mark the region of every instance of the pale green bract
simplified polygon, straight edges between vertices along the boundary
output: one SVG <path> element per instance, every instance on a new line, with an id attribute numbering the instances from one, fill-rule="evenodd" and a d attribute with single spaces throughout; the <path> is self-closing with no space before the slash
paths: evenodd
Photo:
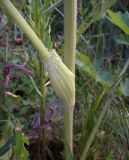
<path id="1" fill-rule="evenodd" d="M 74 94 L 75 90 L 75 75 L 67 68 L 58 55 L 54 49 L 49 51 L 49 56 L 46 56 L 44 60 L 45 68 L 48 73 L 50 80 L 51 83 L 57 95 L 61 100 L 64 105 L 65 106 L 69 107 L 73 107 L 75 103 L 75 98 Z"/>

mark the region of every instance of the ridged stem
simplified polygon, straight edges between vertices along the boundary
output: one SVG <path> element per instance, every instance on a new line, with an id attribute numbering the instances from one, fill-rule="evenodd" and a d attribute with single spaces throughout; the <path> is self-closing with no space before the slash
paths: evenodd
<path id="1" fill-rule="evenodd" d="M 65 141 L 64 139 L 65 149 L 65 156 L 66 160 L 69 160 L 70 154 L 73 154 L 73 107 L 70 108 L 69 106 L 66 110 L 65 106 L 63 111 L 64 123 L 64 135 Z"/>
<path id="2" fill-rule="evenodd" d="M 76 23 L 77 15 L 77 0 L 64 0 L 64 17 L 65 15 L 64 22 L 64 44 L 64 62 L 69 69 L 74 73 L 75 73 L 75 64 L 76 46 L 76 35 L 77 21 Z M 72 154 L 73 152 L 73 114 L 74 106 L 71 107 L 72 106 L 68 106 L 65 109 L 64 107 L 64 126 L 65 142 L 65 146 L 66 158 L 67 160 L 69 159 L 68 155 L 69 155 L 68 145 L 71 152 Z M 74 95 L 75 97 L 75 92 Z"/>
<path id="3" fill-rule="evenodd" d="M 19 25 L 19 26 L 28 37 L 32 42 L 34 46 L 35 46 L 38 51 L 43 57 L 47 55 L 48 51 L 47 49 L 39 38 L 33 30 L 28 24 L 19 12 L 15 7 L 10 0 L 0 0 L 0 6 L 2 6 L 3 10 L 12 18 L 16 21 L 17 25 Z"/>
<path id="4" fill-rule="evenodd" d="M 77 0 L 64 0 L 64 17 L 65 15 L 64 22 L 64 43 L 65 41 L 64 48 L 64 54 L 65 52 L 64 58 L 64 62 L 69 69 L 74 73 L 75 73 L 75 63 L 76 47 L 76 36 L 77 28 L 76 30 L 77 26 Z"/>

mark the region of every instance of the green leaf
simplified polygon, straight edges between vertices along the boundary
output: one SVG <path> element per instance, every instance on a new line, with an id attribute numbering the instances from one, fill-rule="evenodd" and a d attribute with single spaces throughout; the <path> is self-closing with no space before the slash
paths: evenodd
<path id="1" fill-rule="evenodd" d="M 129 36 L 128 35 L 120 34 L 121 35 L 117 35 L 116 34 L 115 39 L 118 44 L 125 45 L 129 45 Z"/>
<path id="2" fill-rule="evenodd" d="M 126 14 L 121 14 L 122 18 L 122 20 L 129 28 L 129 13 L 127 12 L 124 13 Z"/>
<path id="3" fill-rule="evenodd" d="M 42 93 L 41 93 L 36 84 L 33 78 L 31 78 L 33 77 L 29 75 L 30 78 L 33 86 L 37 93 L 40 97 L 43 97 Z"/>
<path id="4" fill-rule="evenodd" d="M 93 61 L 93 65 L 95 69 L 96 72 L 98 73 L 102 70 L 101 65 L 101 64 L 100 60 L 95 58 Z"/>
<path id="5" fill-rule="evenodd" d="M 101 67 L 100 69 L 98 66 L 97 70 L 90 61 L 89 57 L 78 52 L 77 53 L 77 57 L 76 55 L 77 60 L 76 61 L 76 65 L 87 74 L 89 75 L 102 85 L 104 88 L 105 89 L 110 88 L 112 84 L 112 75 L 111 73 L 106 71 L 102 71 L 100 72 Z M 117 93 L 122 94 L 128 96 L 129 96 L 129 78 L 126 78 L 125 81 L 120 83 L 120 87 L 117 89 Z M 98 70 L 100 71 L 97 71 Z"/>
<path id="6" fill-rule="evenodd" d="M 11 123 L 11 121 L 9 120 L 7 120 L 4 125 L 2 135 L 2 137 L 0 141 L 0 147 L 1 147 L 0 151 L 0 155 L 2 159 L 2 160 L 6 160 L 10 157 L 12 153 L 11 143 L 10 140 L 11 142 L 10 138 L 13 134 L 13 129 Z"/>
<path id="7" fill-rule="evenodd" d="M 104 97 L 106 90 L 106 89 L 102 91 L 95 103 L 95 105 L 94 103 L 92 107 L 91 108 L 91 112 L 92 114 L 96 113 L 96 112 L 100 106 L 101 103 Z"/>
<path id="8" fill-rule="evenodd" d="M 80 68 L 86 73 L 96 80 L 96 81 L 100 82 L 101 85 L 105 88 L 109 87 L 110 86 L 109 82 L 111 81 L 112 77 L 111 73 L 110 72 L 102 71 L 100 72 L 96 71 L 102 69 L 100 68 L 94 68 L 96 67 L 95 63 L 94 66 L 90 61 L 89 57 L 85 55 L 78 52 L 77 53 L 77 57 L 76 55 L 77 60 L 76 61 L 76 65 L 80 66 L 78 67 Z"/>
<path id="9" fill-rule="evenodd" d="M 92 8 L 91 16 L 94 20 L 94 22 L 98 20 L 99 20 L 105 16 L 107 10 L 113 6 L 111 5 L 114 5 L 116 1 L 117 0 L 99 0 L 99 2 L 98 2 L 95 0 L 90 1 L 92 2 L 93 10 Z"/>
<path id="10" fill-rule="evenodd" d="M 108 83 L 111 82 L 112 78 L 112 76 L 110 72 L 104 71 L 102 72 L 101 73 L 97 75 L 96 80 L 97 81 L 104 81 Z"/>
<path id="11" fill-rule="evenodd" d="M 9 151 L 12 145 L 15 144 L 15 136 L 14 135 L 10 137 L 7 141 L 0 149 L 0 157 L 4 155 L 7 151 Z M 1 159 L 3 160 L 3 158 Z"/>
<path id="12" fill-rule="evenodd" d="M 84 23 L 83 21 L 79 27 L 79 29 L 77 34 L 78 40 L 84 32 L 89 28 L 91 24 L 99 20 L 105 16 L 108 9 L 110 8 L 115 4 L 116 0 L 97 0 L 99 1 L 95 0 L 91 0 L 92 8 L 92 10 L 90 14 L 86 16 L 89 18 L 89 21 Z"/>
<path id="13" fill-rule="evenodd" d="M 29 144 L 28 138 L 26 137 L 25 136 L 21 131 L 17 131 L 19 132 L 16 132 L 16 144 L 15 151 L 14 160 L 28 160 L 29 153 L 28 152 L 25 148 L 24 143 L 27 144 Z"/>
<path id="14" fill-rule="evenodd" d="M 129 96 L 129 78 L 126 78 L 124 82 L 123 80 L 120 84 L 120 90 L 122 93 L 123 94 L 126 96 Z"/>
<path id="15" fill-rule="evenodd" d="M 76 58 L 77 56 L 76 64 L 83 70 L 87 73 L 93 78 L 96 78 L 96 72 L 93 65 L 91 63 L 89 57 L 78 52 L 77 51 L 77 55 Z"/>
<path id="16" fill-rule="evenodd" d="M 93 6 L 96 4 L 96 0 L 91 0 L 92 7 Z"/>
<path id="17" fill-rule="evenodd" d="M 107 12 L 109 16 L 108 19 L 114 24 L 121 28 L 123 32 L 127 35 L 129 35 L 129 14 L 126 13 L 124 14 L 120 12 L 116 12 L 116 13 L 110 10 L 107 11 Z"/>

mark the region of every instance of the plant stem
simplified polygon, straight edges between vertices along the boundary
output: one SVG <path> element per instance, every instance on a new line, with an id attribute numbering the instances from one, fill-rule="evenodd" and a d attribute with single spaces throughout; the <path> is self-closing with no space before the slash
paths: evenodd
<path id="1" fill-rule="evenodd" d="M 35 46 L 38 51 L 43 57 L 47 55 L 48 54 L 48 50 L 47 49 L 39 38 L 36 34 L 28 24 L 19 12 L 15 7 L 10 0 L 0 0 L 0 4 L 5 12 L 6 13 L 12 18 L 16 21 L 16 22 L 21 28 L 28 37 L 32 42 L 34 46 Z"/>
<path id="2" fill-rule="evenodd" d="M 40 159 L 46 160 L 46 128 L 42 127 L 43 123 L 44 125 L 45 119 L 46 109 L 45 98 L 46 94 L 45 79 L 45 74 L 43 61 L 43 57 L 41 56 L 38 57 L 39 63 L 39 74 L 40 86 L 40 90 L 42 95 L 39 99 L 40 108 L 39 112 L 40 110 L 40 125 L 41 127 L 39 129 L 39 134 L 40 132 L 39 139 L 39 147 Z M 41 1 L 34 0 L 32 3 L 33 8 L 34 12 L 34 16 L 33 14 L 32 18 L 35 24 L 34 30 L 36 34 L 37 33 L 39 37 L 39 38 L 43 39 L 41 38 L 45 37 L 45 32 L 44 25 L 42 24 L 40 19 L 39 18 L 40 6 L 41 8 L 42 4 Z M 45 24 L 46 19 L 44 17 L 43 20 Z M 41 32 L 41 27 L 43 28 L 43 32 Z"/>
<path id="3" fill-rule="evenodd" d="M 40 98 L 40 124 L 42 127 L 42 125 L 45 121 L 45 108 L 46 110 L 45 103 L 45 79 L 44 70 L 42 57 L 41 56 L 40 63 L 40 84 L 41 92 L 43 96 L 43 97 Z M 46 144 L 46 132 L 45 128 L 41 128 L 40 131 L 40 141 L 41 139 L 40 144 L 40 152 L 43 159 L 45 160 L 46 158 L 45 150 L 46 150 L 45 148 Z"/>
<path id="4" fill-rule="evenodd" d="M 65 138 L 64 136 L 65 139 L 64 144 L 65 142 L 65 146 L 66 158 L 65 156 L 66 160 L 69 160 L 70 151 L 72 155 L 73 149 L 73 107 L 67 107 L 67 110 L 65 107 L 63 111 L 64 123 L 64 134 Z"/>
<path id="5" fill-rule="evenodd" d="M 64 0 L 64 17 L 65 15 L 64 24 L 64 42 L 65 40 L 64 49 L 64 53 L 65 53 L 64 57 L 64 61 L 67 67 L 74 73 L 75 73 L 75 63 L 76 47 L 76 42 L 77 20 L 76 21 L 77 15 L 77 0 Z"/>
<path id="6" fill-rule="evenodd" d="M 64 17 L 65 15 L 64 24 L 64 43 L 65 41 L 64 48 L 64 62 L 69 69 L 74 73 L 75 73 L 75 64 L 76 46 L 76 34 L 77 22 L 76 21 L 77 17 L 77 0 L 64 0 Z M 72 154 L 73 150 L 73 114 L 74 106 L 68 106 L 65 108 L 64 106 L 64 127 L 65 141 L 65 145 L 66 159 L 68 160 L 68 155 L 69 155 L 68 151 L 70 151 L 67 149 L 69 145 L 69 147 L 71 151 Z M 74 95 L 75 97 L 75 92 Z"/>

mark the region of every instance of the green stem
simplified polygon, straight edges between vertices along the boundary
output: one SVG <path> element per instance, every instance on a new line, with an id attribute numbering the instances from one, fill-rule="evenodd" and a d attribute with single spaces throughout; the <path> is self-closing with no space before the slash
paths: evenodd
<path id="1" fill-rule="evenodd" d="M 43 97 L 40 98 L 40 120 L 41 126 L 45 121 L 45 108 L 46 110 L 45 103 L 45 79 L 44 70 L 42 57 L 41 56 L 40 63 L 40 84 L 41 92 L 43 96 Z M 41 128 L 40 135 L 40 150 L 41 148 L 40 152 L 43 159 L 45 160 L 46 158 L 45 150 L 47 149 L 45 149 L 46 143 L 46 132 L 45 128 Z"/>
<path id="2" fill-rule="evenodd" d="M 65 156 L 66 160 L 69 160 L 70 155 L 70 151 L 72 155 L 73 149 L 73 109 L 75 108 L 71 107 L 68 107 L 70 108 L 64 108 L 63 112 L 64 122 L 64 134 L 65 138 L 64 136 L 65 139 L 64 144 L 65 142 L 65 146 L 66 158 Z"/>
<path id="3" fill-rule="evenodd" d="M 77 21 L 76 23 L 77 15 L 77 0 L 64 0 L 64 13 L 65 17 L 64 22 L 64 43 L 65 41 L 64 48 L 64 62 L 69 69 L 74 73 L 75 73 L 75 64 L 76 46 L 76 35 Z M 74 106 L 68 106 L 65 108 L 64 106 L 64 127 L 65 141 L 65 145 L 66 159 L 68 160 L 69 150 L 67 149 L 69 145 L 69 147 L 71 151 L 72 154 L 73 150 L 73 114 Z M 75 97 L 75 92 L 74 95 Z"/>
<path id="4" fill-rule="evenodd" d="M 39 38 L 36 34 L 28 24 L 19 12 L 15 7 L 10 0 L 0 0 L 0 6 L 2 6 L 2 7 L 5 12 L 6 13 L 15 20 L 18 25 L 19 25 L 24 32 L 32 42 L 34 46 L 35 46 L 38 51 L 43 57 L 47 55 L 48 54 L 48 50 L 47 49 Z"/>
<path id="5" fill-rule="evenodd" d="M 76 21 L 77 15 L 77 0 L 64 0 L 64 13 L 65 17 L 64 22 L 64 42 L 65 40 L 64 49 L 64 53 L 65 53 L 64 57 L 64 61 L 67 67 L 74 73 L 75 71 L 75 63 L 76 47 L 76 42 L 77 20 Z"/>

